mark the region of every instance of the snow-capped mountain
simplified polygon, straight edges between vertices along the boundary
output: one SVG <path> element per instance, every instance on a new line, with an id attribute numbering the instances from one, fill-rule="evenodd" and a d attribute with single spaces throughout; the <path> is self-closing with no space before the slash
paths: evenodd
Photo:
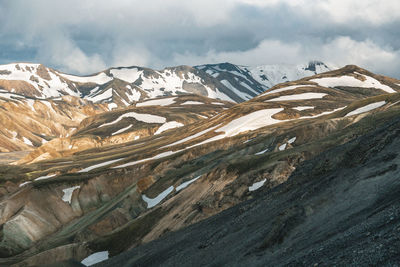
<path id="1" fill-rule="evenodd" d="M 302 78 L 312 76 L 317 74 L 327 72 L 336 69 L 335 67 L 329 66 L 322 62 L 318 61 L 311 61 L 306 64 L 295 65 L 297 66 L 280 64 L 281 65 L 266 65 L 254 67 L 244 67 L 245 70 L 249 72 L 254 79 L 263 85 L 269 88 L 273 87 L 277 84 L 290 81 L 294 81 Z"/>
<path id="2" fill-rule="evenodd" d="M 185 94 L 196 94 L 212 98 L 239 103 L 250 99 L 278 83 L 297 79 L 331 70 L 328 66 L 321 62 L 312 62 L 298 66 L 282 65 L 268 65 L 256 67 L 248 67 L 225 63 L 192 67 L 188 66 L 181 66 L 166 68 L 160 71 L 136 66 L 111 68 L 89 76 L 80 76 L 65 74 L 39 64 L 17 63 L 4 65 L 0 65 L 0 87 L 7 91 L 41 99 L 50 98 L 56 98 L 66 95 L 78 96 L 96 103 L 106 103 L 123 107 L 144 99 L 166 96 Z"/>
<path id="3" fill-rule="evenodd" d="M 217 79 L 223 84 L 245 100 L 248 100 L 256 96 L 266 90 L 280 83 L 297 80 L 302 78 L 329 71 L 336 69 L 333 67 L 328 67 L 325 63 L 317 61 L 310 61 L 310 63 L 298 65 L 289 65 L 285 64 L 275 65 L 265 65 L 253 67 L 236 65 L 228 63 L 202 65 L 194 67 L 203 71 Z"/>
<path id="4" fill-rule="evenodd" d="M 16 63 L 14 64 L 0 65 L 0 87 L 12 93 L 17 93 L 26 96 L 42 99 L 55 97 L 59 97 L 65 95 L 80 96 L 80 93 L 77 88 L 76 84 L 73 83 L 57 74 L 55 71 L 40 64 L 22 63 Z"/>

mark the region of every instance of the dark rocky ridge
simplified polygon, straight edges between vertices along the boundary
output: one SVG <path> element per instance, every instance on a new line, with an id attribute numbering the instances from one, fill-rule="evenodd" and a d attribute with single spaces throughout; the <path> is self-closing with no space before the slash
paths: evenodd
<path id="1" fill-rule="evenodd" d="M 319 265 L 398 266 L 400 259 L 400 173 L 398 166 L 400 159 L 398 153 L 400 149 L 400 118 L 394 120 L 354 140 L 325 152 L 311 160 L 303 162 L 291 176 L 287 182 L 266 192 L 259 192 L 254 199 L 238 205 L 206 220 L 177 232 L 168 234 L 160 239 L 133 249 L 95 266 L 270 266 L 315 266 Z"/>

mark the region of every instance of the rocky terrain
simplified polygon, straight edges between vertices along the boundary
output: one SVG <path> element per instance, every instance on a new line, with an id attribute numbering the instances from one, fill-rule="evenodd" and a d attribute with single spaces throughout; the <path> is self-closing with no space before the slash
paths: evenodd
<path id="1" fill-rule="evenodd" d="M 396 197 L 379 200 L 393 191 L 388 185 L 395 183 L 395 175 L 388 179 L 381 178 L 396 172 L 396 123 L 400 110 L 400 81 L 371 73 L 356 66 L 348 67 L 277 85 L 248 101 L 237 104 L 196 95 L 171 96 L 141 101 L 130 107 L 102 113 L 84 119 L 68 137 L 55 138 L 32 152 L 17 164 L 0 166 L 0 265 L 30 266 L 63 262 L 78 263 L 91 254 L 112 257 L 106 265 L 226 265 L 241 261 L 245 264 L 262 265 L 267 262 L 285 265 L 327 263 L 329 259 L 340 264 L 355 258 L 357 245 L 353 254 L 332 254 L 333 249 L 345 246 L 355 237 L 343 233 L 350 228 L 355 234 L 368 227 L 362 223 L 365 216 L 372 216 L 368 239 L 375 236 L 374 230 L 382 218 L 377 209 L 382 206 L 383 214 L 396 208 L 392 204 Z M 392 246 L 379 258 L 389 265 L 395 254 L 391 252 L 397 241 L 390 238 Z M 375 185 L 382 186 L 383 190 L 361 204 L 374 190 Z M 398 231 L 389 224 L 385 230 Z M 216 257 L 214 248 L 219 250 L 220 257 Z M 239 237 L 244 243 L 236 244 Z M 392 211 L 395 222 L 397 214 Z M 371 259 L 371 264 L 380 262 Z"/>
<path id="2" fill-rule="evenodd" d="M 311 75 L 324 72 L 333 69 L 320 62 L 311 62 L 302 66 L 271 66 L 265 65 L 253 69 L 228 63 L 192 67 L 188 66 L 181 66 L 166 68 L 159 71 L 136 66 L 111 68 L 88 76 L 80 76 L 65 74 L 39 64 L 19 63 L 4 65 L 0 65 L 0 86 L 3 90 L 0 95 L 10 92 L 41 99 L 56 98 L 66 95 L 78 96 L 96 103 L 107 103 L 124 107 L 144 99 L 183 94 L 196 94 L 212 98 L 216 98 L 233 102 L 242 102 L 248 100 L 269 88 L 279 83 L 291 80 L 296 80 Z"/>
<path id="3" fill-rule="evenodd" d="M 71 135 L 82 120 L 90 116 L 115 109 L 127 107 L 141 101 L 154 98 L 192 94 L 229 102 L 242 102 L 250 99 L 276 84 L 290 79 L 295 80 L 316 73 L 320 73 L 331 69 L 325 63 L 311 62 L 302 66 L 261 66 L 253 70 L 248 68 L 227 63 L 192 67 L 186 66 L 171 67 L 160 71 L 139 67 L 125 67 L 111 68 L 89 76 L 78 76 L 66 74 L 39 64 L 19 63 L 0 65 L 0 101 L 2 108 L 0 112 L 0 118 L 5 127 L 0 130 L 0 152 L 8 152 L 32 150 L 57 137 L 67 138 Z M 92 146 L 98 146 L 108 142 L 100 142 L 91 140 Z M 58 139 L 55 149 L 63 150 Z M 68 147 L 70 142 L 61 141 Z"/>
<path id="4" fill-rule="evenodd" d="M 10 152 L 31 150 L 42 145 L 55 138 L 70 136 L 76 129 L 82 120 L 90 116 L 108 111 L 108 106 L 104 104 L 93 104 L 92 102 L 72 96 L 64 96 L 57 100 L 32 98 L 12 93 L 7 93 L 7 98 L 5 98 L 6 94 L 0 94 L 0 120 L 2 126 L 0 130 L 0 152 Z"/>
<path id="5" fill-rule="evenodd" d="M 327 150 L 311 160 L 306 160 L 300 164 L 285 183 L 270 190 L 256 194 L 249 200 L 206 220 L 177 232 L 167 234 L 160 239 L 130 250 L 97 266 L 257 266 L 328 266 L 336 265 L 356 266 L 398 266 L 400 258 L 400 208 L 399 157 L 400 141 L 398 137 L 400 132 L 400 120 L 397 115 L 387 122 L 359 137 L 343 145 Z M 374 115 L 370 120 L 378 119 Z"/>

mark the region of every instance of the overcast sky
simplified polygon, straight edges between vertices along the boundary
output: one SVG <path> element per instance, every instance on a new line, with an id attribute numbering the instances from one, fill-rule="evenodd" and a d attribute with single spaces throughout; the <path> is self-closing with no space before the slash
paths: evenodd
<path id="1" fill-rule="evenodd" d="M 145 66 L 159 69 L 168 66 L 228 62 L 244 65 L 284 64 L 300 64 L 314 59 L 338 66 L 356 64 L 375 72 L 400 78 L 400 0 L 145 0 L 8 0 L 2 0 L 0 4 L 0 64 L 19 61 L 36 62 L 71 73 L 88 74 L 113 66 L 129 66 L 134 65 Z"/>

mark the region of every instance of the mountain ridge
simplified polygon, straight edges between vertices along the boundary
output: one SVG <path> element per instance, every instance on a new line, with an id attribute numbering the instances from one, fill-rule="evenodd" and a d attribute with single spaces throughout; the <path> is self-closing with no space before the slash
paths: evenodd
<path id="1" fill-rule="evenodd" d="M 120 67 L 112 67 L 96 73 L 84 76 L 80 76 L 63 73 L 40 64 L 14 63 L 0 66 L 0 86 L 9 91 L 23 92 L 28 96 L 41 98 L 58 97 L 67 94 L 85 98 L 96 103 L 113 102 L 120 106 L 126 106 L 140 100 L 162 96 L 175 95 L 179 93 L 194 93 L 209 97 L 236 102 L 241 102 L 251 98 L 279 82 L 288 80 L 287 78 L 274 81 L 273 83 L 263 84 L 252 77 L 252 73 L 245 67 L 227 63 L 191 67 L 186 65 L 165 68 L 161 70 L 154 70 L 149 68 L 136 66 Z M 202 69 L 211 67 L 212 65 L 215 73 L 217 67 L 222 75 L 219 79 Z M 292 77 L 297 79 L 308 75 L 312 73 L 306 71 L 307 67 L 303 67 L 304 73 Z M 318 73 L 331 69 L 324 64 L 325 69 L 318 69 Z M 236 68 L 240 72 L 233 73 L 229 72 L 230 68 Z M 286 69 L 297 69 L 298 66 L 286 67 Z M 111 83 L 116 80 L 120 80 L 120 84 Z M 315 63 L 304 64 L 310 66 Z M 18 86 L 17 80 L 22 85 Z M 23 84 L 25 89 L 20 88 Z M 48 90 L 52 88 L 53 92 Z"/>

